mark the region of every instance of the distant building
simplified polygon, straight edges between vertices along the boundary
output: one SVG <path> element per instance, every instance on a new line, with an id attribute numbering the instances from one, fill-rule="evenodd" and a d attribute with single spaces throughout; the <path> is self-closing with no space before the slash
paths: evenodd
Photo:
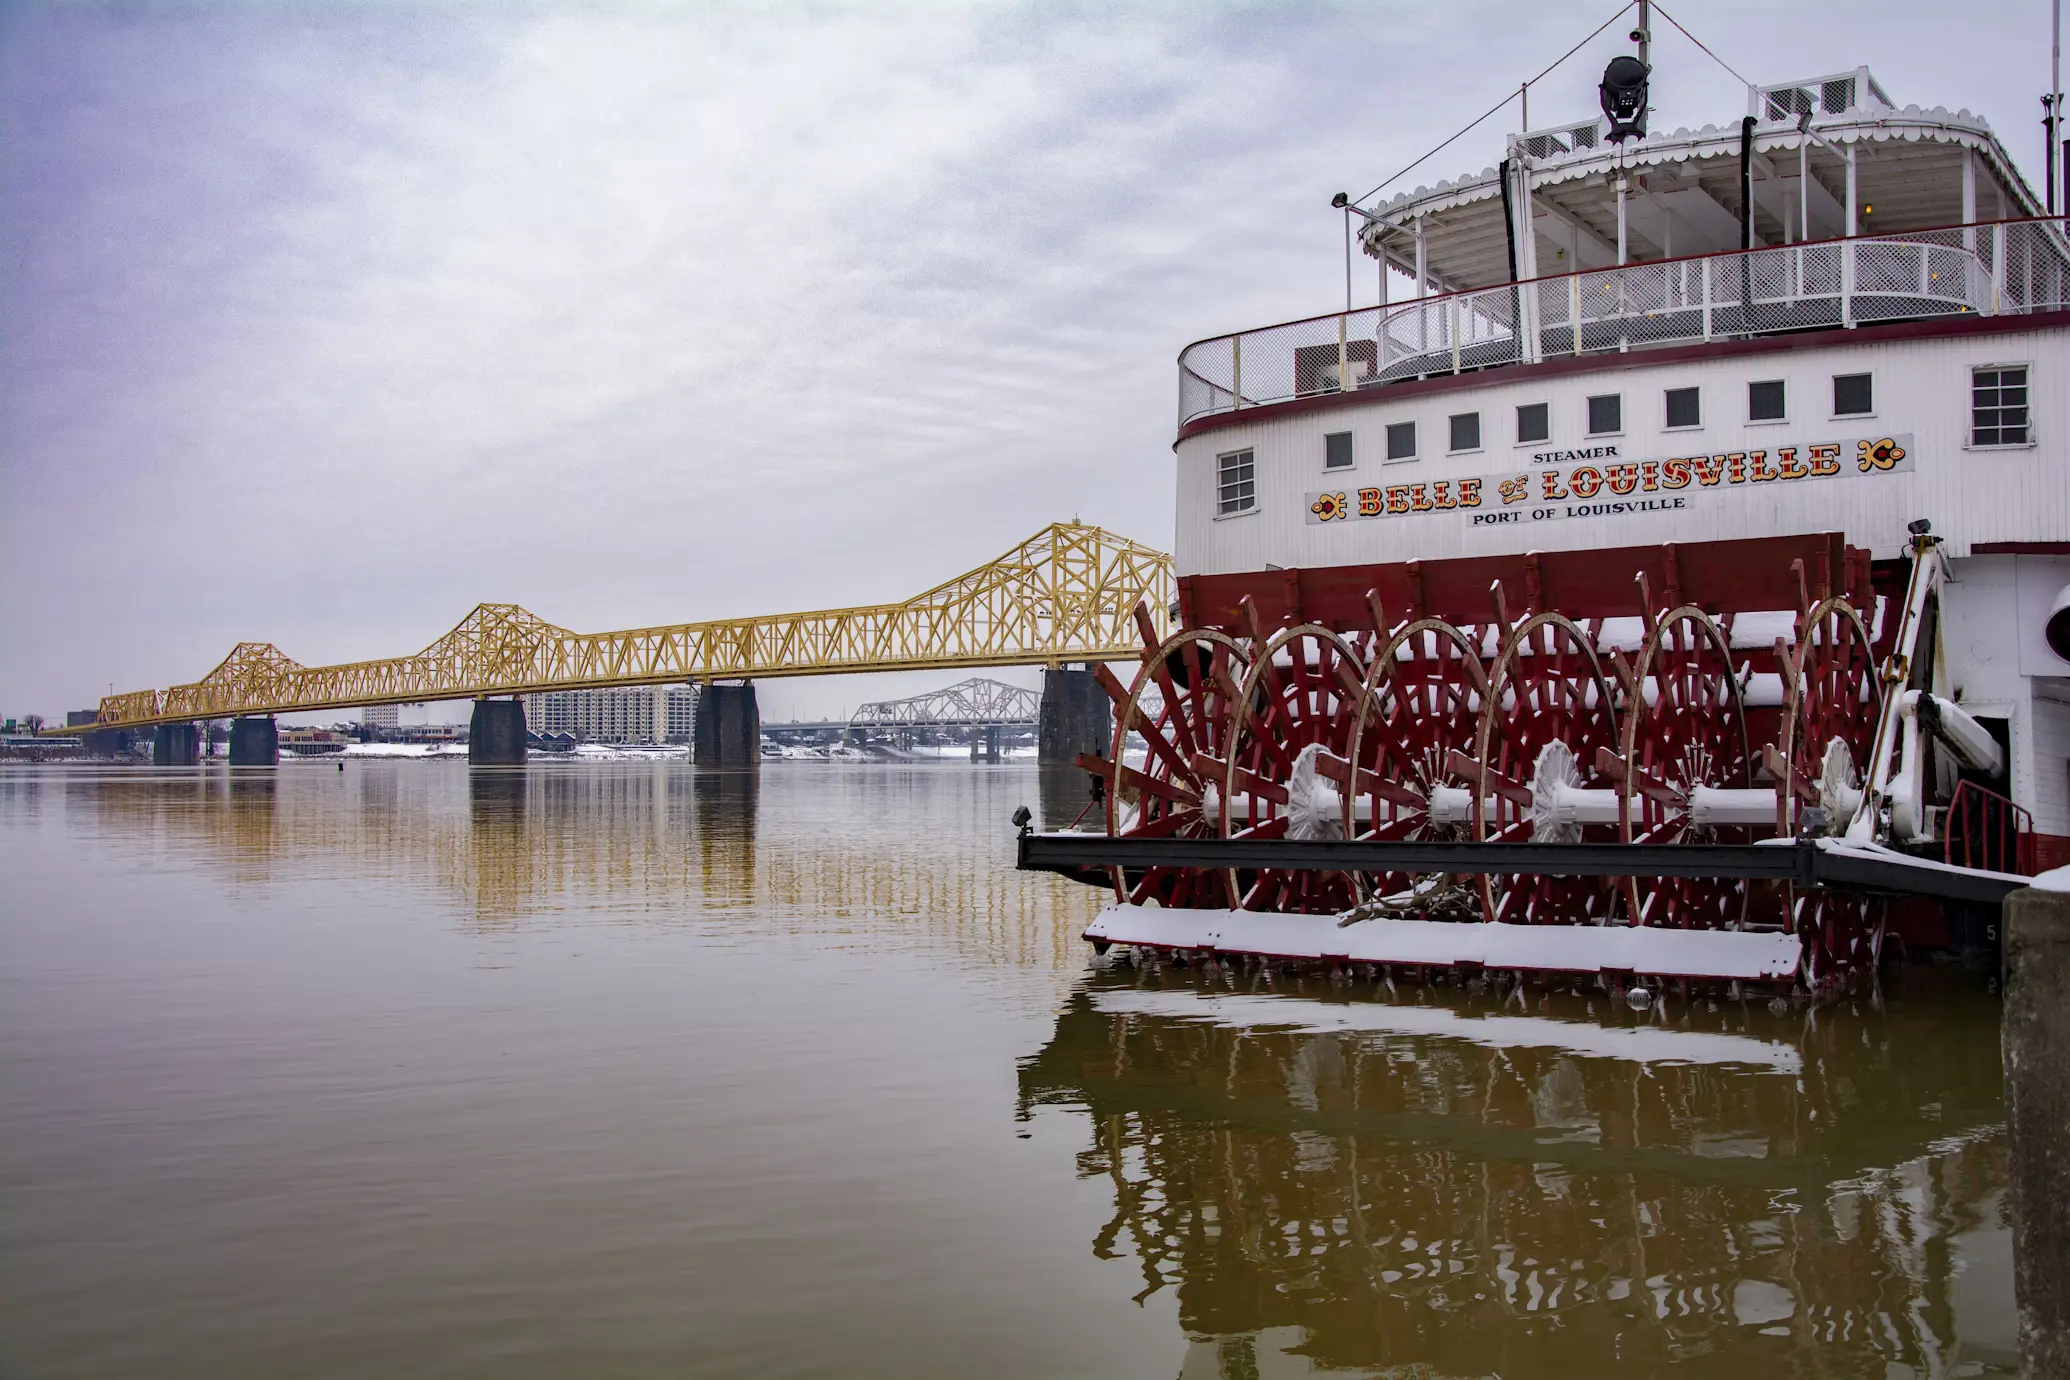
<path id="1" fill-rule="evenodd" d="M 277 746 L 300 755 L 319 755 L 341 753 L 345 750 L 348 740 L 346 735 L 335 730 L 313 727 L 282 727 L 277 729 Z"/>
<path id="2" fill-rule="evenodd" d="M 400 722 L 400 706 L 396 704 L 386 704 L 365 706 L 361 711 L 361 723 L 369 728 L 380 729 L 393 729 L 398 727 Z"/>
<path id="3" fill-rule="evenodd" d="M 692 740 L 697 695 L 693 687 L 681 685 L 550 692 L 524 697 L 528 730 L 535 734 L 572 734 L 579 741 L 606 743 L 686 743 Z"/>

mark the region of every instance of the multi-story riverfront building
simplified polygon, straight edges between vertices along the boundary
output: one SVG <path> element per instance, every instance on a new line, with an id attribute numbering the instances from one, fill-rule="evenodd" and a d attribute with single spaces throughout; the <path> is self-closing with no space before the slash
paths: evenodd
<path id="1" fill-rule="evenodd" d="M 692 737 L 697 694 L 692 686 L 678 685 L 550 692 L 525 697 L 527 729 L 534 733 L 572 733 L 578 740 L 606 743 L 688 743 Z"/>

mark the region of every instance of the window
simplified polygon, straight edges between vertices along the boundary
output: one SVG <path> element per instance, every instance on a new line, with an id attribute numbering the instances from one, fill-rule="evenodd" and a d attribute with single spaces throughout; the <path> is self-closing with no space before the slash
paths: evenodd
<path id="1" fill-rule="evenodd" d="M 1592 396 L 1587 399 L 1588 434 L 1593 435 L 1615 434 L 1622 431 L 1621 412 L 1621 394 Z"/>
<path id="2" fill-rule="evenodd" d="M 1417 453 L 1416 438 L 1416 424 L 1412 421 L 1390 424 L 1386 427 L 1386 459 L 1392 461 L 1414 459 Z"/>
<path id="3" fill-rule="evenodd" d="M 1349 468 L 1354 465 L 1353 439 L 1352 432 L 1328 433 L 1324 436 L 1325 449 L 1325 469 Z"/>
<path id="4" fill-rule="evenodd" d="M 1540 442 L 1549 440 L 1549 405 L 1545 403 L 1519 405 L 1516 410 L 1517 440 L 1518 444 Z"/>
<path id="5" fill-rule="evenodd" d="M 1695 428 L 1701 426 L 1700 389 L 1696 387 L 1665 390 L 1665 426 L 1669 429 Z"/>
<path id="6" fill-rule="evenodd" d="M 1989 366 L 1972 370 L 1972 427 L 1971 444 L 1976 446 L 2027 445 L 2032 441 L 2028 407 L 2028 368 L 2024 366 Z"/>
<path id="7" fill-rule="evenodd" d="M 1834 416 L 1838 417 L 1873 414 L 1872 374 L 1833 375 Z"/>
<path id="8" fill-rule="evenodd" d="M 1454 452 L 1473 451 L 1481 448 L 1480 416 L 1478 412 L 1452 415 L 1449 420 L 1450 428 L 1450 450 Z"/>
<path id="9" fill-rule="evenodd" d="M 1748 386 L 1748 420 L 1753 421 L 1781 421 L 1786 416 L 1784 380 L 1751 382 Z"/>
<path id="10" fill-rule="evenodd" d="M 1218 456 L 1218 515 L 1230 515 L 1255 509 L 1255 492 L 1253 452 L 1247 449 Z"/>

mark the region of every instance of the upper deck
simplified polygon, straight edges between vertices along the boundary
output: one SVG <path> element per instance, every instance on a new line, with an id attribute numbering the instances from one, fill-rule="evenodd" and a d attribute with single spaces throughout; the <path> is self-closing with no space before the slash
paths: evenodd
<path id="1" fill-rule="evenodd" d="M 1744 120 L 1609 144 L 1600 119 L 1514 135 L 1502 166 L 1405 194 L 1364 215 L 1363 249 L 1386 266 L 1378 305 L 1199 340 L 1180 354 L 1179 420 L 1182 437 L 1223 414 L 1311 397 L 1545 360 L 1895 321 L 2059 310 L 2070 296 L 2070 251 L 2060 219 L 2048 219 L 1986 123 L 1968 112 L 1895 106 L 1867 69 L 1750 89 Z M 1390 276 L 1413 284 L 1410 301 L 1387 301 Z"/>

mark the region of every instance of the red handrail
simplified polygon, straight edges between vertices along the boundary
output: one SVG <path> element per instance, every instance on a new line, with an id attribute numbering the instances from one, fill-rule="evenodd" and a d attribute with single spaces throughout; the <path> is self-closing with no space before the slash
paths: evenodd
<path id="1" fill-rule="evenodd" d="M 2002 794 L 1967 780 L 1960 782 L 1946 811 L 1944 827 L 1944 861 L 1952 865 L 2031 876 L 2035 871 L 2035 843 L 2031 813 Z"/>

